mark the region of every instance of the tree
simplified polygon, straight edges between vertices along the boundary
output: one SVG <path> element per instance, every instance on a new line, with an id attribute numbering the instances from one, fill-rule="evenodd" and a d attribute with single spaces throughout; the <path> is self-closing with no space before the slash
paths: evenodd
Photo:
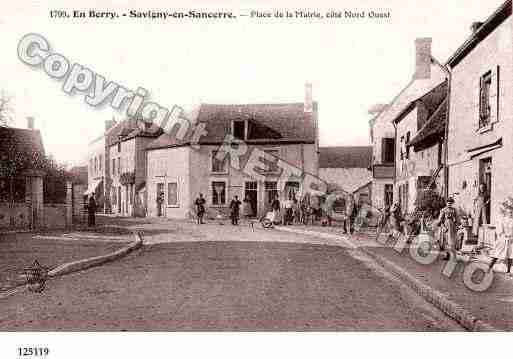
<path id="1" fill-rule="evenodd" d="M 13 120 L 14 109 L 13 108 L 13 97 L 6 92 L 5 90 L 1 90 L 0 93 L 0 126 L 8 126 Z"/>

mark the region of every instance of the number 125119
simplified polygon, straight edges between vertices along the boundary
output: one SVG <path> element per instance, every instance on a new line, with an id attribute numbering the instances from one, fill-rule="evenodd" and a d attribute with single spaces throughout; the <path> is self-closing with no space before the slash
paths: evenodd
<path id="1" fill-rule="evenodd" d="M 41 357 L 49 355 L 50 351 L 49 348 L 45 347 L 19 347 L 18 350 L 18 356 L 22 357 L 26 357 L 30 356 L 35 357 Z"/>

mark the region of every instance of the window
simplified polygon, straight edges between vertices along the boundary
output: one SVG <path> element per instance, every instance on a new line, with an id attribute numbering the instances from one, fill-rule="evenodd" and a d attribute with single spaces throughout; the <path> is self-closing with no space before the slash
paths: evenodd
<path id="1" fill-rule="evenodd" d="M 116 164 L 115 159 L 112 159 L 112 174 L 114 177 L 116 170 L 115 172 L 116 166 Z"/>
<path id="2" fill-rule="evenodd" d="M 216 181 L 212 182 L 212 204 L 215 205 L 225 205 L 226 203 L 226 183 L 222 181 Z"/>
<path id="3" fill-rule="evenodd" d="M 233 136 L 238 139 L 245 140 L 245 129 L 246 131 L 245 121 L 241 120 L 237 121 L 233 121 Z"/>
<path id="4" fill-rule="evenodd" d="M 393 203 L 393 185 L 391 184 L 385 184 L 384 191 L 384 203 L 386 207 L 391 207 Z"/>
<path id="5" fill-rule="evenodd" d="M 277 183 L 276 181 L 267 181 L 264 183 L 264 187 L 266 196 L 267 203 L 270 205 L 275 198 L 278 198 L 278 194 Z"/>
<path id="6" fill-rule="evenodd" d="M 290 182 L 286 182 L 285 187 L 285 198 L 288 199 L 299 199 L 299 182 L 294 182 L 288 181 Z"/>
<path id="7" fill-rule="evenodd" d="M 117 171 L 118 175 L 120 175 L 122 170 L 121 167 L 121 158 L 118 157 L 117 162 L 118 162 L 117 167 Z"/>
<path id="8" fill-rule="evenodd" d="M 264 172 L 272 173 L 276 173 L 279 171 L 278 162 L 279 150 L 275 149 L 268 149 L 263 151 L 267 154 L 265 155 L 271 155 L 266 157 L 264 160 L 265 161 L 267 166 L 267 170 Z"/>
<path id="9" fill-rule="evenodd" d="M 227 156 L 226 152 L 222 151 L 212 151 L 212 172 L 215 173 L 226 173 L 228 172 L 227 165 Z M 221 158 L 222 156 L 222 159 L 218 159 Z"/>
<path id="10" fill-rule="evenodd" d="M 99 170 L 101 173 L 102 169 L 102 165 L 103 157 L 100 153 L 99 160 Z"/>
<path id="11" fill-rule="evenodd" d="M 98 168 L 98 159 L 96 156 L 94 159 L 94 171 L 97 172 Z"/>
<path id="12" fill-rule="evenodd" d="M 410 134 L 409 130 L 406 134 L 405 151 L 406 160 L 407 159 L 409 159 L 410 149 L 409 144 L 410 138 Z"/>
<path id="13" fill-rule="evenodd" d="M 169 183 L 168 184 L 168 205 L 173 206 L 177 206 L 178 204 L 177 182 L 171 182 Z"/>
<path id="14" fill-rule="evenodd" d="M 117 151 L 118 153 L 121 152 L 121 142 L 120 140 L 117 144 Z"/>
<path id="15" fill-rule="evenodd" d="M 395 144 L 395 140 L 392 138 L 383 138 L 382 141 L 382 163 L 394 163 L 395 159 L 394 158 L 395 149 L 394 151 Z"/>
<path id="16" fill-rule="evenodd" d="M 490 123 L 491 116 L 490 93 L 492 82 L 492 75 L 491 70 L 481 77 L 480 82 L 480 88 L 479 111 L 479 128 L 487 127 Z"/>

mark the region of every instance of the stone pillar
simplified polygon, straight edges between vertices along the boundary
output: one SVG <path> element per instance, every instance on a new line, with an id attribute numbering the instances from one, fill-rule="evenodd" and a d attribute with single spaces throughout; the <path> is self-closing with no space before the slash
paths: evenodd
<path id="1" fill-rule="evenodd" d="M 73 222 L 73 186 L 72 182 L 68 181 L 66 183 L 66 226 L 68 227 L 72 226 Z"/>
<path id="2" fill-rule="evenodd" d="M 44 227 L 44 214 L 43 191 L 43 178 L 41 174 L 32 174 L 27 177 L 27 190 L 30 191 L 30 206 L 31 212 L 30 217 L 30 221 L 32 229 Z M 27 200 L 29 195 L 27 193 Z"/>

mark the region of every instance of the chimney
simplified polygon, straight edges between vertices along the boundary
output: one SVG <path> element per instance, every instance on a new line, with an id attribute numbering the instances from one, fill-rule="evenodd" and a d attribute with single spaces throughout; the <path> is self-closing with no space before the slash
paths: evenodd
<path id="1" fill-rule="evenodd" d="M 429 79 L 431 76 L 431 52 L 432 38 L 418 38 L 415 40 L 416 54 L 415 70 L 414 79 Z"/>
<path id="2" fill-rule="evenodd" d="M 311 113 L 313 110 L 312 89 L 312 84 L 310 83 L 305 83 L 304 106 L 304 112 L 307 113 Z"/>
<path id="3" fill-rule="evenodd" d="M 481 27 L 484 24 L 481 22 L 473 22 L 471 26 L 471 28 L 472 34 L 476 33 Z"/>
<path id="4" fill-rule="evenodd" d="M 26 118 L 27 120 L 27 128 L 31 130 L 34 130 L 34 125 L 35 121 L 34 117 L 30 117 L 32 116 Z"/>

